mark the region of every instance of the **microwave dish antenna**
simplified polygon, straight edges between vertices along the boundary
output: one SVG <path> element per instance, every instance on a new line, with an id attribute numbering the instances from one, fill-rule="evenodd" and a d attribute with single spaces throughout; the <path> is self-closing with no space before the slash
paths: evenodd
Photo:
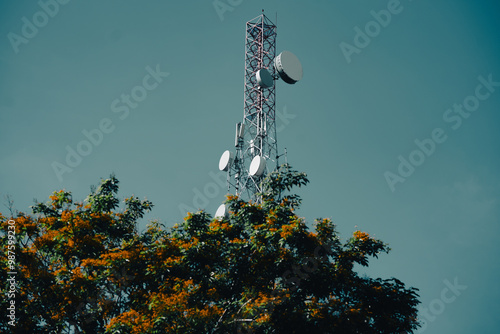
<path id="1" fill-rule="evenodd" d="M 288 51 L 282 51 L 274 60 L 274 66 L 280 77 L 283 81 L 289 84 L 294 84 L 302 79 L 303 75 L 303 71 L 302 66 L 299 60 L 292 52 Z"/>

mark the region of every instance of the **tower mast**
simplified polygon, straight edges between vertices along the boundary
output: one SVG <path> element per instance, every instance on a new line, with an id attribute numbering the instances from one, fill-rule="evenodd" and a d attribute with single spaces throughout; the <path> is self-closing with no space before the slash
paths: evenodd
<path id="1" fill-rule="evenodd" d="M 227 180 L 229 192 L 233 186 L 237 195 L 247 200 L 260 204 L 262 188 L 261 182 L 268 173 L 278 168 L 278 148 L 276 132 L 276 93 L 275 80 L 279 78 L 289 84 L 294 84 L 302 78 L 302 67 L 297 57 L 287 50 L 276 56 L 276 48 L 277 26 L 263 13 L 246 23 L 244 89 L 244 113 L 242 122 L 236 125 L 235 143 L 236 155 L 228 150 L 223 153 L 219 162 L 219 169 L 228 172 Z M 216 216 L 222 216 L 226 214 L 225 206 L 221 205 L 217 211 Z"/>
<path id="2" fill-rule="evenodd" d="M 274 83 L 270 88 L 262 87 L 257 81 L 257 74 L 259 70 L 266 69 L 274 79 L 276 75 L 273 63 L 276 56 L 276 25 L 262 13 L 262 14 L 246 23 L 245 56 L 244 108 L 242 146 L 238 146 L 242 152 L 239 156 L 242 169 L 236 178 L 237 188 L 237 195 L 248 197 L 248 199 L 257 202 L 261 201 L 257 194 L 261 192 L 260 183 L 268 172 L 278 166 L 278 153 L 275 118 L 276 112 L 276 91 Z M 250 168 L 245 170 L 246 163 L 250 163 Z"/>

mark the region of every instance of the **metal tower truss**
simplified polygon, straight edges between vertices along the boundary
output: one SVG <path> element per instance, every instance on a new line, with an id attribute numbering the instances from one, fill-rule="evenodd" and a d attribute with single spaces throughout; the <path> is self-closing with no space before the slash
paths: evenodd
<path id="1" fill-rule="evenodd" d="M 276 25 L 269 20 L 265 15 L 261 15 L 246 23 L 245 56 L 244 108 L 242 139 L 237 148 L 241 151 L 237 153 L 240 172 L 235 175 L 238 195 L 246 193 L 249 199 L 259 202 L 259 198 L 255 195 L 260 192 L 260 183 L 269 171 L 278 166 L 277 156 L 278 154 L 275 119 L 276 100 L 275 93 L 275 85 L 266 89 L 259 85 L 256 78 L 257 71 L 264 68 L 268 70 L 272 77 L 276 77 L 273 62 L 276 56 Z M 257 155 L 265 159 L 265 170 L 259 175 L 251 175 L 249 165 Z"/>
<path id="2" fill-rule="evenodd" d="M 246 23 L 245 54 L 244 107 L 244 114 L 243 121 L 237 124 L 236 129 L 235 141 L 236 153 L 226 150 L 221 157 L 219 163 L 219 170 L 228 172 L 227 178 L 228 192 L 234 187 L 237 195 L 246 200 L 250 200 L 256 203 L 261 203 L 261 182 L 269 173 L 278 167 L 278 152 L 276 130 L 276 93 L 275 80 L 280 79 L 289 84 L 294 84 L 303 78 L 302 67 L 297 57 L 289 51 L 283 51 L 276 57 L 276 48 L 277 26 L 263 14 Z M 216 212 L 217 217 L 227 216 L 227 208 L 223 203 Z"/>

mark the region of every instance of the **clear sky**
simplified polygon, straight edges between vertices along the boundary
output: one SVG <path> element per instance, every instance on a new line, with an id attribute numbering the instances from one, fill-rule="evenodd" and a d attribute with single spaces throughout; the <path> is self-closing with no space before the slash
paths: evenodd
<path id="1" fill-rule="evenodd" d="M 304 80 L 292 86 L 279 81 L 277 89 L 278 143 L 280 150 L 286 147 L 291 166 L 310 175 L 310 185 L 299 192 L 304 202 L 299 214 L 311 223 L 318 217 L 332 217 L 345 239 L 358 227 L 390 244 L 394 251 L 371 262 L 368 275 L 385 278 L 394 277 L 420 289 L 426 333 L 498 333 L 500 308 L 499 266 L 500 206 L 500 42 L 500 6 L 497 1 L 406 0 L 360 1 L 252 1 L 248 0 L 190 1 L 116 1 L 44 0 L 40 1 L 0 1 L 0 196 L 11 195 L 18 210 L 27 212 L 34 198 L 44 202 L 54 190 L 67 189 L 80 201 L 88 194 L 90 186 L 114 172 L 121 182 L 120 196 L 147 197 L 157 206 L 140 225 L 142 230 L 149 219 L 159 219 L 168 227 L 181 220 L 185 209 L 204 209 L 213 214 L 226 195 L 217 164 L 222 151 L 233 148 L 235 123 L 242 120 L 245 22 L 261 14 L 262 7 L 273 22 L 278 12 L 278 51 L 290 50 L 298 56 L 304 67 Z"/>

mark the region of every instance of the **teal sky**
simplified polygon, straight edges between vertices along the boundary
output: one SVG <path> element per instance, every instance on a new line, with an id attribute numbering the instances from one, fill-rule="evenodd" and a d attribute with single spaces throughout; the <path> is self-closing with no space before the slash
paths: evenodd
<path id="1" fill-rule="evenodd" d="M 283 1 L 219 0 L 228 10 L 216 12 L 213 1 L 61 1 L 47 8 L 51 15 L 46 15 L 37 1 L 0 1 L 0 196 L 11 195 L 18 210 L 27 212 L 34 198 L 44 202 L 55 189 L 71 190 L 76 200 L 84 199 L 91 186 L 114 171 L 121 183 L 120 196 L 136 195 L 150 199 L 156 206 L 140 227 L 156 217 L 169 227 L 182 219 L 185 208 L 202 208 L 213 214 L 227 192 L 211 177 L 219 178 L 218 161 L 222 151 L 233 148 L 234 124 L 242 120 L 245 22 L 261 14 L 262 7 L 273 22 L 278 12 L 278 52 L 289 49 L 299 57 L 304 69 L 304 79 L 295 85 L 277 83 L 278 143 L 280 150 L 287 147 L 289 163 L 296 169 L 307 172 L 311 183 L 299 192 L 304 202 L 299 214 L 311 223 L 318 217 L 332 217 L 345 239 L 356 229 L 366 231 L 390 244 L 392 252 L 373 261 L 366 273 L 380 278 L 394 277 L 420 289 L 423 320 L 428 319 L 424 333 L 498 333 L 500 256 L 500 131 L 500 4 L 496 1 L 407 0 L 395 1 Z M 89 155 L 66 163 L 69 148 Z M 139 102 L 123 102 L 121 96 L 134 93 Z M 85 131 L 92 134 L 95 143 L 85 147 Z M 53 166 L 68 166 L 57 174 Z M 415 142 L 424 143 L 427 155 Z M 160 71 L 155 80 L 150 73 Z"/>

